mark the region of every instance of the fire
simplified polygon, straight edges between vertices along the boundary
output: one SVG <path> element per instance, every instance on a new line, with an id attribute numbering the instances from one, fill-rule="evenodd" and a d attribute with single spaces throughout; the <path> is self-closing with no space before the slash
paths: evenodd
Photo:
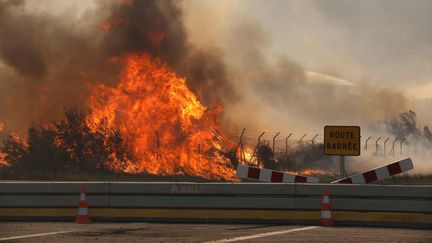
<path id="1" fill-rule="evenodd" d="M 0 152 L 0 166 L 4 166 L 8 165 L 8 161 L 7 163 L 5 156 L 6 158 L 6 154 L 2 152 Z M 4 129 L 4 124 L 0 122 L 0 131 L 1 133 Z"/>
<path id="2" fill-rule="evenodd" d="M 224 145 L 222 141 L 227 140 L 220 130 L 219 118 L 223 108 L 221 103 L 210 109 L 201 104 L 195 94 L 187 87 L 185 79 L 178 76 L 162 61 L 146 54 L 140 55 L 132 55 L 122 58 L 124 65 L 119 84 L 114 88 L 101 84 L 95 87 L 88 103 L 92 112 L 88 119 L 90 124 L 100 124 L 105 117 L 109 125 L 119 127 L 121 135 L 131 142 L 131 149 L 134 159 L 130 160 L 119 158 L 127 163 L 125 172 L 132 173 L 148 173 L 162 175 L 181 175 L 185 174 L 198 176 L 210 179 L 219 179 L 234 180 L 235 172 L 227 158 L 223 157 L 220 150 Z"/>
<path id="3" fill-rule="evenodd" d="M 8 136 L 10 137 L 10 139 L 22 144 L 25 146 L 28 146 L 27 142 L 17 133 L 13 132 L 9 133 L 8 132 Z M 0 151 L 0 167 L 5 166 L 10 166 L 10 164 L 8 160 L 7 159 L 7 153 Z M 0 132 L 3 132 L 4 126 L 2 126 Z M 3 125 L 3 123 L 0 123 L 1 124 Z"/>
<path id="4" fill-rule="evenodd" d="M 6 154 L 1 152 L 0 153 L 0 167 L 3 166 L 8 166 L 9 164 L 6 160 Z"/>
<path id="5" fill-rule="evenodd" d="M 246 161 L 250 161 L 252 157 L 253 151 L 254 150 L 250 147 L 245 147 L 243 153 L 244 151 L 244 157 Z"/>
<path id="6" fill-rule="evenodd" d="M 321 175 L 328 174 L 320 170 L 312 169 L 304 169 L 306 170 L 296 171 L 286 171 L 289 173 L 303 175 Z"/>

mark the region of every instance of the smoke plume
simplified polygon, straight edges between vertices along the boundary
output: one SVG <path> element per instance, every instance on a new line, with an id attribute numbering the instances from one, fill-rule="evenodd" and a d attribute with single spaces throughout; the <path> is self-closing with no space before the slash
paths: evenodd
<path id="1" fill-rule="evenodd" d="M 233 127 L 246 127 L 254 141 L 261 131 L 267 131 L 267 135 L 281 131 L 285 137 L 290 131 L 321 133 L 323 125 L 361 125 L 363 133 L 379 133 L 384 131 L 382 125 L 387 120 L 411 108 L 411 102 L 402 91 L 396 89 L 388 82 L 382 82 L 365 71 L 372 70 L 381 78 L 395 79 L 398 73 L 388 66 L 381 68 L 382 56 L 375 55 L 384 45 L 377 45 L 373 42 L 356 42 L 358 36 L 351 32 L 350 26 L 335 30 L 335 23 L 347 23 L 342 15 L 349 11 L 337 11 L 334 18 L 324 19 L 326 13 L 338 9 L 333 2 L 328 6 L 331 10 L 313 2 L 297 3 L 300 10 L 293 8 L 279 8 L 290 13 L 296 21 L 284 21 L 285 26 L 277 26 L 282 34 L 287 30 L 290 36 L 276 46 L 287 51 L 274 52 L 270 30 L 253 17 L 243 13 L 233 13 L 236 3 L 222 2 L 212 9 L 199 1 L 178 2 L 165 0 L 155 1 L 98 1 L 78 18 L 71 13 L 55 15 L 47 11 L 32 11 L 26 7 L 28 1 L 0 0 L 0 97 L 0 120 L 6 130 L 23 133 L 30 125 L 55 120 L 62 114 L 63 108 L 73 104 L 84 105 L 93 86 L 101 83 L 116 87 L 121 66 L 116 58 L 132 53 L 146 52 L 164 61 L 180 75 L 185 77 L 189 86 L 204 104 L 212 107 L 219 98 L 225 103 L 224 126 L 227 133 L 233 133 Z M 398 50 L 414 58 L 410 48 L 399 49 L 391 37 L 399 41 L 405 40 L 397 30 L 394 35 L 384 38 L 387 44 L 384 51 L 394 54 Z M 308 75 L 309 71 L 322 72 L 346 80 L 345 84 L 315 80 Z M 347 24 L 360 26 L 356 31 L 368 31 L 374 22 L 360 22 L 363 13 L 359 12 L 357 22 Z M 381 36 L 381 28 L 363 34 L 373 39 Z M 390 55 L 391 60 L 399 60 L 396 67 L 405 67 L 407 60 Z M 409 68 L 401 75 L 406 79 L 418 71 L 414 68 Z M 342 34 L 354 39 L 343 41 L 339 38 Z M 350 2 L 348 9 L 359 9 L 351 6 L 356 3 Z M 403 12 L 402 5 L 400 1 L 397 10 Z M 381 26 L 387 26 L 387 22 L 378 21 Z M 329 26 L 325 29 L 319 23 L 324 23 Z M 365 10 L 366 16 L 375 14 Z M 344 51 L 336 52 L 341 45 Z M 289 3 L 277 3 L 276 7 L 283 5 Z M 250 6 L 256 6 L 258 2 L 252 2 Z M 366 53 L 369 47 L 374 50 Z"/>
<path id="2" fill-rule="evenodd" d="M 0 119 L 8 130 L 23 132 L 32 124 L 41 123 L 58 118 L 64 107 L 74 104 L 81 105 L 86 102 L 90 89 L 94 83 L 103 83 L 113 86 L 117 84 L 121 64 L 112 60 L 125 54 L 145 52 L 161 59 L 182 76 L 186 77 L 189 86 L 196 92 L 203 103 L 211 106 L 219 99 L 232 99 L 236 97 L 228 81 L 225 63 L 221 59 L 222 53 L 217 47 L 195 47 L 188 39 L 183 20 L 183 13 L 179 2 L 167 1 L 99 1 L 94 9 L 90 9 L 77 19 L 66 15 L 54 15 L 46 11 L 38 12 L 25 9 L 26 1 L 0 1 L 0 81 Z"/>

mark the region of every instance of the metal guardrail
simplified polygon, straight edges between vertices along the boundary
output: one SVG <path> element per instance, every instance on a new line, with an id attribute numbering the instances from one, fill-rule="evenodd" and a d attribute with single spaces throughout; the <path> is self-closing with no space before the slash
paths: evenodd
<path id="1" fill-rule="evenodd" d="M 238 183 L 170 183 L 112 182 L 0 182 L 0 219 L 21 218 L 25 216 L 22 209 L 33 210 L 57 209 L 54 213 L 50 210 L 47 217 L 56 217 L 56 212 L 62 212 L 59 216 L 74 216 L 78 204 L 80 187 L 84 185 L 91 214 L 93 209 L 100 218 L 126 218 L 130 217 L 143 218 L 172 218 L 176 219 L 187 218 L 191 215 L 200 219 L 239 219 L 274 220 L 287 222 L 312 221 L 316 214 L 318 223 L 324 188 L 329 189 L 332 212 L 334 212 L 336 222 L 355 224 L 359 223 L 364 224 L 376 223 L 384 225 L 394 225 L 432 227 L 432 186 L 367 185 L 302 184 Z M 189 210 L 179 214 L 172 214 L 173 210 Z M 158 210 L 149 214 L 150 210 Z"/>

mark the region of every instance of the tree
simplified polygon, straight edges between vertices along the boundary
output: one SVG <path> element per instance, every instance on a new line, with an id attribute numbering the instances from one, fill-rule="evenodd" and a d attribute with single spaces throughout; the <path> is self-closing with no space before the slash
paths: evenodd
<path id="1" fill-rule="evenodd" d="M 71 168 L 71 161 L 70 157 L 64 147 L 56 143 L 56 131 L 50 128 L 39 128 L 31 127 L 28 132 L 28 146 L 25 160 L 26 164 L 26 169 L 30 169 L 33 173 L 37 173 L 45 178 L 51 178 L 56 176 L 63 171 Z"/>
<path id="2" fill-rule="evenodd" d="M 277 166 L 276 162 L 273 157 L 273 153 L 272 149 L 269 145 L 268 143 L 261 143 L 257 146 L 257 150 L 256 154 L 258 162 L 263 165 L 264 168 L 271 169 L 278 169 Z"/>
<path id="3" fill-rule="evenodd" d="M 77 108 L 74 108 L 65 110 L 65 118 L 56 124 L 57 136 L 60 143 L 69 153 L 75 164 L 81 171 L 92 173 L 103 170 L 108 169 L 116 171 L 123 171 L 126 165 L 125 161 L 133 159 L 130 143 L 122 137 L 119 129 L 109 124 L 107 119 L 103 118 L 98 124 L 86 119 L 89 113 Z"/>
<path id="4" fill-rule="evenodd" d="M 114 171 L 123 171 L 126 167 L 127 164 L 126 161 L 135 161 L 131 148 L 132 148 L 131 142 L 126 139 L 121 135 L 120 130 L 116 127 L 111 126 L 106 118 L 103 118 L 101 122 L 97 126 L 97 130 L 94 135 L 98 137 L 103 141 L 103 151 L 101 154 L 102 163 L 104 163 L 104 167 Z"/>
<path id="5" fill-rule="evenodd" d="M 27 148 L 23 141 L 17 136 L 14 136 L 10 134 L 8 135 L 4 135 L 3 141 L 3 145 L 1 148 L 1 152 L 5 155 L 4 158 L 11 166 L 18 166 L 24 163 L 24 161 L 26 157 L 27 152 Z"/>
<path id="6" fill-rule="evenodd" d="M 57 137 L 62 147 L 68 151 L 77 168 L 85 172 L 93 173 L 102 167 L 102 163 L 104 159 L 104 142 L 101 134 L 96 132 L 94 134 L 86 122 L 86 113 L 81 109 L 75 107 L 65 110 L 65 118 L 56 124 Z"/>
<path id="7" fill-rule="evenodd" d="M 423 135 L 428 141 L 432 143 L 432 133 L 429 128 L 428 126 L 425 126 L 423 130 Z"/>
<path id="8" fill-rule="evenodd" d="M 21 178 L 51 178 L 55 177 L 61 173 L 69 173 L 78 170 L 92 174 L 96 172 L 108 169 L 114 171 L 123 171 L 126 165 L 126 161 L 132 161 L 133 159 L 130 143 L 122 137 L 119 129 L 109 124 L 105 117 L 98 123 L 93 123 L 87 119 L 89 113 L 75 107 L 65 110 L 63 119 L 58 122 L 48 124 L 48 126 L 32 127 L 28 130 L 28 137 L 26 142 L 17 136 L 8 135 L 3 137 L 3 145 L 0 150 L 4 155 L 4 160 L 10 164 L 9 172 Z"/>
<path id="9" fill-rule="evenodd" d="M 417 127 L 417 119 L 416 114 L 414 111 L 410 110 L 409 112 L 404 112 L 400 113 L 398 117 L 393 119 L 389 122 L 388 121 L 387 126 L 390 132 L 396 136 L 400 138 L 406 138 L 411 135 L 418 139 L 421 135 L 420 131 Z"/>

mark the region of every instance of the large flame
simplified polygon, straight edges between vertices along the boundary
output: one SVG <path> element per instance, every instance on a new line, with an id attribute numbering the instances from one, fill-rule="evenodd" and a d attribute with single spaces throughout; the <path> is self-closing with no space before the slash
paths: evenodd
<path id="1" fill-rule="evenodd" d="M 119 158 L 119 161 L 127 161 L 125 172 L 132 173 L 140 173 L 145 172 L 153 174 L 166 175 L 188 174 L 211 179 L 223 179 L 234 180 L 235 172 L 228 159 L 221 155 L 221 150 L 224 145 L 221 138 L 225 138 L 220 130 L 219 117 L 223 108 L 220 103 L 210 110 L 201 104 L 194 93 L 188 89 L 185 79 L 178 76 L 165 64 L 160 60 L 145 54 L 140 55 L 132 55 L 121 58 L 124 63 L 124 68 L 121 75 L 119 84 L 113 88 L 102 84 L 96 85 L 88 103 L 92 112 L 89 118 L 89 124 L 100 124 L 105 117 L 110 125 L 119 127 L 121 135 L 131 142 L 131 149 L 134 159 Z"/>

